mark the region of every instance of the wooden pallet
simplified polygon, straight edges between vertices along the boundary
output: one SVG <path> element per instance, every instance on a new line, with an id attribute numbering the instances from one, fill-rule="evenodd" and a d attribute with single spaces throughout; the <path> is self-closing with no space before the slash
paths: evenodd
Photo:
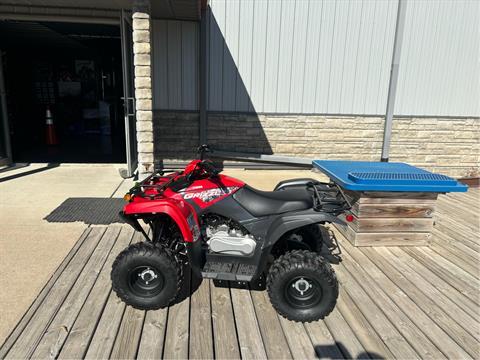
<path id="1" fill-rule="evenodd" d="M 345 191 L 353 203 L 351 211 L 354 219 L 345 226 L 336 225 L 340 232 L 355 246 L 428 246 L 434 223 L 433 217 L 438 193 L 378 192 L 361 192 Z"/>

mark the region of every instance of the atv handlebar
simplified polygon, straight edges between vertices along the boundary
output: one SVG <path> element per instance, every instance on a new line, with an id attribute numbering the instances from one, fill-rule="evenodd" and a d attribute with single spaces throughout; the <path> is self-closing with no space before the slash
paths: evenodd
<path id="1" fill-rule="evenodd" d="M 217 176 L 220 172 L 220 170 L 215 167 L 212 161 L 208 160 L 203 160 L 202 162 L 198 163 L 198 167 L 199 167 L 207 174 L 213 176 Z"/>

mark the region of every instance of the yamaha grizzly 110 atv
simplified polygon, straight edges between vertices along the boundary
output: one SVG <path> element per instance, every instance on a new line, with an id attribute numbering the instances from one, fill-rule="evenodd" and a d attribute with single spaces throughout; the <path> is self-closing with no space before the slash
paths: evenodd
<path id="1" fill-rule="evenodd" d="M 272 304 L 278 313 L 291 320 L 307 322 L 323 318 L 333 310 L 338 294 L 338 283 L 332 267 L 319 253 L 322 246 L 321 223 L 344 223 L 336 217 L 350 208 L 350 204 L 340 188 L 330 183 L 321 183 L 312 179 L 294 179 L 280 182 L 273 191 L 259 191 L 232 177 L 221 175 L 210 160 L 194 160 L 182 171 L 169 174 L 156 173 L 136 185 L 124 196 L 128 203 L 120 214 L 123 219 L 144 235 L 146 241 L 131 245 L 119 254 L 113 265 L 111 276 L 114 290 L 124 302 L 136 308 L 146 310 L 166 307 L 175 299 L 182 285 L 184 269 L 191 269 L 196 275 L 206 278 L 254 284 L 259 279 L 266 279 L 266 286 Z M 151 229 L 150 236 L 139 223 L 140 219 L 149 225 Z M 200 150 L 202 159 L 207 147 L 203 146 Z"/>

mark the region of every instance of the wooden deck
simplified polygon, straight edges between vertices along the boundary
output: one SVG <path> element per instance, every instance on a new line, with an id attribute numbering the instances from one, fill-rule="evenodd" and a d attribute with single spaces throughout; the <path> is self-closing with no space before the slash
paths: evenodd
<path id="1" fill-rule="evenodd" d="M 472 190 L 467 193 L 442 195 L 438 202 L 434 235 L 430 247 L 354 248 L 338 234 L 343 262 L 334 266 L 341 284 L 340 296 L 335 311 L 323 321 L 306 324 L 291 322 L 279 317 L 270 305 L 266 292 L 230 288 L 216 288 L 211 281 L 203 281 L 193 295 L 167 309 L 146 312 L 127 307 L 111 292 L 109 275 L 112 262 L 122 248 L 139 239 L 127 226 L 91 227 L 84 233 L 0 349 L 0 358 L 162 358 L 316 358 L 428 358 L 432 359 L 447 358 L 453 359 L 480 358 L 479 257 L 480 246 L 479 231 L 480 191 Z"/>

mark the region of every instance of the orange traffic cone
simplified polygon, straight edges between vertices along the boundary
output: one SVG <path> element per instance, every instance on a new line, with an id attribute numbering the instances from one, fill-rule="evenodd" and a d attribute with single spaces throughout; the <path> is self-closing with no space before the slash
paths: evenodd
<path id="1" fill-rule="evenodd" d="M 46 112 L 46 144 L 49 145 L 58 145 L 58 140 L 56 134 L 51 111 L 49 107 L 47 105 Z"/>

